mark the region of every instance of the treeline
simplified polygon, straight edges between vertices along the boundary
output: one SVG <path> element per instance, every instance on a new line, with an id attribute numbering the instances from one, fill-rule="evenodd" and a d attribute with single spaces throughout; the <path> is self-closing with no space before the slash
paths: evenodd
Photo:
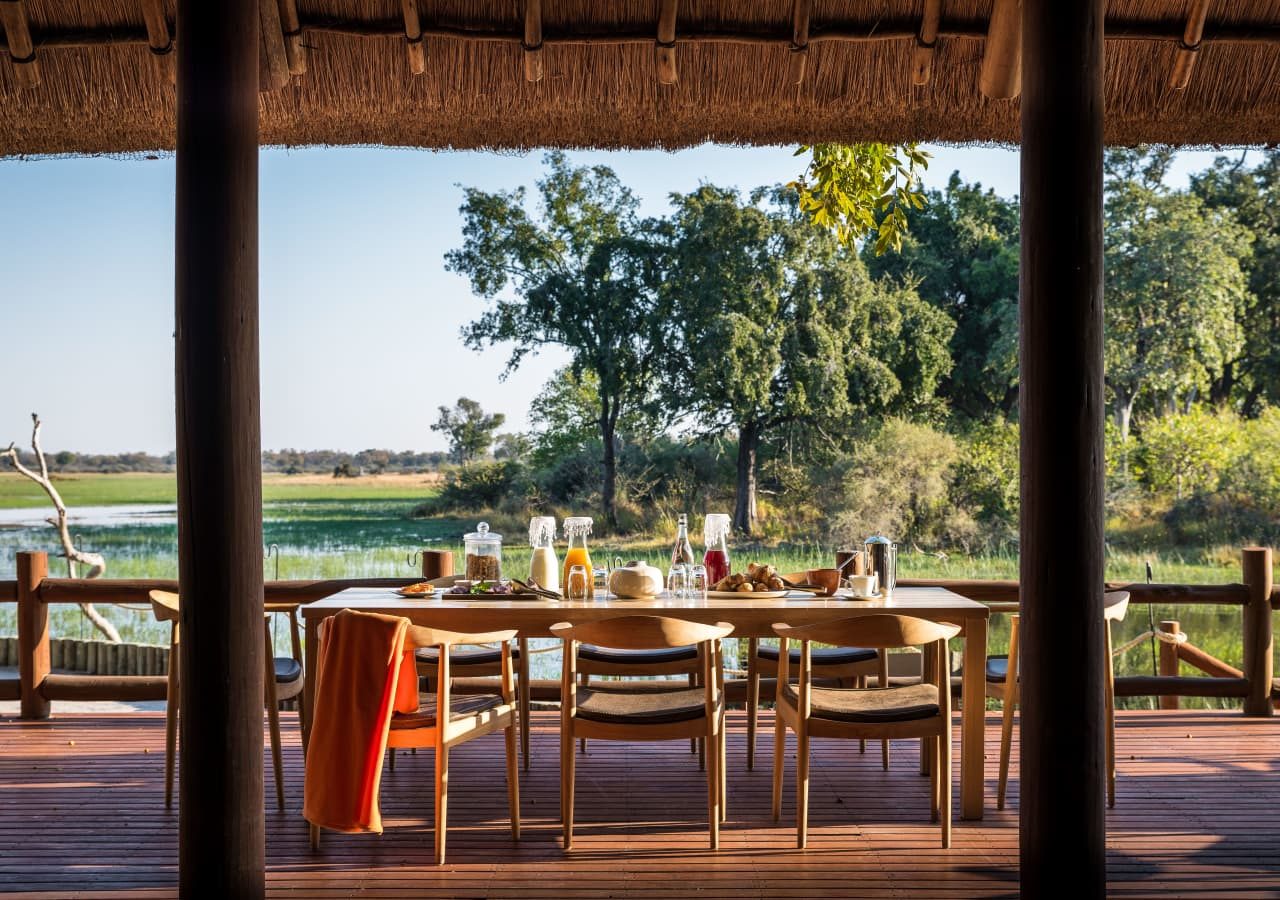
<path id="1" fill-rule="evenodd" d="M 446 258 L 490 304 L 463 334 L 477 350 L 511 342 L 508 373 L 544 344 L 568 349 L 571 362 L 534 403 L 531 434 L 503 436 L 503 460 L 458 470 L 431 509 L 597 507 L 605 521 L 624 531 L 644 529 L 674 510 L 734 509 L 739 532 L 857 537 L 879 528 L 922 544 L 975 546 L 1016 541 L 1017 482 L 1019 203 L 954 176 L 908 216 L 910 228 L 900 252 L 853 251 L 800 215 L 787 188 L 761 188 L 748 195 L 710 185 L 671 197 L 668 215 L 641 219 L 636 198 L 607 167 L 575 168 L 551 153 L 534 212 L 524 192 L 467 191 L 462 209 L 464 244 Z M 1219 159 L 1181 191 L 1166 186 L 1172 151 L 1146 148 L 1109 151 L 1106 158 L 1106 376 L 1109 410 L 1109 504 L 1114 528 L 1139 539 L 1260 538 L 1280 520 L 1280 497 L 1240 474 L 1256 455 L 1272 456 L 1268 439 L 1280 386 L 1280 150 Z M 1213 465 L 1189 456 L 1203 434 L 1215 434 Z M 1246 511 L 1226 521 L 1222 504 Z M 1224 447 L 1244 448 L 1222 462 Z"/>
<path id="2" fill-rule="evenodd" d="M 435 472 L 448 460 L 448 454 L 441 451 L 424 452 L 371 449 L 352 453 L 340 451 L 283 449 L 262 451 L 262 471 L 289 474 L 331 474 L 351 477 L 364 474 Z M 172 472 L 176 466 L 176 453 L 172 451 L 161 456 L 138 452 L 115 454 L 90 454 L 64 450 L 46 454 L 50 471 L 64 473 Z M 20 453 L 21 462 L 30 467 L 39 467 L 32 452 Z"/>

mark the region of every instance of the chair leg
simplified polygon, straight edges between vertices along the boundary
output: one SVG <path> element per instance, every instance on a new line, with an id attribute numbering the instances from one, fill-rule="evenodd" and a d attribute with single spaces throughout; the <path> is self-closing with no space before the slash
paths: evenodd
<path id="1" fill-rule="evenodd" d="M 579 751 L 585 755 L 587 747 L 587 742 L 585 738 L 579 740 Z M 589 677 L 585 672 L 579 675 L 579 683 L 586 686 L 589 682 Z"/>
<path id="2" fill-rule="evenodd" d="M 696 688 L 698 685 L 698 678 L 697 673 L 691 671 L 688 675 L 688 684 L 690 688 Z M 697 753 L 699 742 L 697 738 L 690 738 L 690 753 L 692 754 Z"/>
<path id="3" fill-rule="evenodd" d="M 940 766 L 930 766 L 931 793 L 931 822 L 936 823 L 939 821 L 940 804 Z M 932 742 L 936 745 L 940 738 L 938 739 L 925 739 Z M 938 755 L 935 749 L 935 757 Z"/>
<path id="4" fill-rule="evenodd" d="M 880 649 L 878 656 L 878 675 L 879 687 L 883 689 L 889 687 L 888 662 L 888 650 Z M 881 740 L 882 748 L 882 770 L 889 771 L 889 758 L 890 742 L 887 737 Z"/>
<path id="5" fill-rule="evenodd" d="M 520 652 L 520 659 L 518 664 L 517 691 L 517 698 L 519 706 L 519 723 L 522 760 L 525 771 L 529 771 L 530 763 L 530 731 L 531 719 L 530 712 L 531 700 L 529 688 L 529 654 L 527 638 L 518 638 L 518 645 Z"/>
<path id="6" fill-rule="evenodd" d="M 854 689 L 863 690 L 867 687 L 865 675 L 858 675 L 854 680 Z M 865 754 L 866 748 L 866 740 L 864 736 L 863 738 L 859 738 L 859 754 Z"/>
<path id="7" fill-rule="evenodd" d="M 1105 639 L 1105 650 L 1107 665 L 1106 678 L 1104 684 L 1104 709 L 1106 733 L 1105 745 L 1107 774 L 1107 800 L 1108 808 L 1114 808 L 1116 803 L 1116 763 L 1114 697 L 1114 664 L 1112 654 L 1112 636 L 1109 622 L 1104 621 Z"/>
<path id="8" fill-rule="evenodd" d="M 320 827 L 309 822 L 309 836 L 311 849 L 314 851 L 318 851 L 320 844 Z"/>
<path id="9" fill-rule="evenodd" d="M 1016 686 L 1006 684 L 1005 695 L 1002 705 L 1002 721 L 997 794 L 997 808 L 1002 811 L 1005 807 L 1011 752 L 1011 741 L 1013 729 L 1015 707 L 1017 702 L 1016 691 Z"/>
<path id="10" fill-rule="evenodd" d="M 952 817 L 952 730 L 949 720 L 945 725 L 943 734 L 939 740 L 935 763 L 939 772 L 941 832 L 942 847 L 947 850 L 951 845 Z"/>
<path id="11" fill-rule="evenodd" d="M 758 639 L 752 637 L 749 641 L 748 656 L 748 696 L 746 705 L 747 709 L 747 745 L 746 766 L 748 771 L 753 771 L 754 767 L 758 709 L 759 708 L 760 678 L 758 663 L 756 656 L 758 647 Z"/>
<path id="12" fill-rule="evenodd" d="M 277 694 L 271 634 L 269 627 L 265 631 L 264 637 L 267 656 L 265 663 L 264 682 L 264 690 L 268 721 L 278 808 L 282 813 L 285 809 L 285 800 L 279 719 L 279 706 Z"/>
<path id="13" fill-rule="evenodd" d="M 797 847 L 804 850 L 807 845 L 807 829 L 809 778 L 809 737 L 802 722 L 801 727 L 797 732 L 797 782 L 796 803 L 797 825 Z"/>
<path id="14" fill-rule="evenodd" d="M 391 772 L 394 772 L 396 768 L 396 752 L 395 748 L 388 748 L 389 766 Z"/>
<path id="15" fill-rule="evenodd" d="M 448 748 L 438 743 L 435 750 L 435 864 L 443 865 L 446 851 L 448 772 Z"/>
<path id="16" fill-rule="evenodd" d="M 780 820 L 781 804 L 781 793 L 782 789 L 786 726 L 784 721 L 775 709 L 774 749 L 773 764 L 772 795 L 772 819 L 776 823 Z"/>
<path id="17" fill-rule="evenodd" d="M 567 732 L 563 738 L 562 753 L 561 816 L 563 827 L 563 843 L 565 852 L 572 849 L 573 834 L 576 757 L 574 751 L 572 734 Z"/>
<path id="18" fill-rule="evenodd" d="M 170 810 L 172 803 L 178 726 L 180 687 L 179 681 L 180 677 L 178 660 L 179 654 L 178 646 L 171 643 L 169 659 L 169 672 L 167 682 L 166 727 L 165 788 L 165 808 Z"/>
<path id="19" fill-rule="evenodd" d="M 520 840 L 519 773 L 519 761 L 517 751 L 517 742 L 514 722 L 505 729 L 507 776 L 509 811 L 513 840 Z"/>
<path id="20" fill-rule="evenodd" d="M 723 713 L 718 728 L 718 734 L 717 738 L 719 759 L 718 772 L 718 782 L 720 797 L 719 801 L 720 813 L 722 822 L 727 819 L 727 744 L 726 721 Z"/>
<path id="21" fill-rule="evenodd" d="M 711 742 L 710 753 L 706 754 L 706 770 L 708 805 L 708 816 L 711 850 L 719 850 L 720 805 L 720 790 L 719 769 L 720 761 L 716 733 L 716 724 L 713 720 L 708 723 L 707 740 Z"/>

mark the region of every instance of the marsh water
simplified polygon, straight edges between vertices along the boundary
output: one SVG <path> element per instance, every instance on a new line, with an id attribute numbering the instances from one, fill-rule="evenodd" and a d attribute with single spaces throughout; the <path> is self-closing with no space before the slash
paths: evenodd
<path id="1" fill-rule="evenodd" d="M 415 504 L 406 500 L 345 500 L 270 501 L 264 504 L 264 576 L 268 578 L 411 577 L 417 573 L 406 561 L 407 554 L 425 547 L 461 550 L 461 535 L 475 526 L 473 521 L 445 518 L 421 519 L 410 516 Z M 172 505 L 133 505 L 74 508 L 71 518 L 72 532 L 80 549 L 101 553 L 108 558 L 108 578 L 177 578 L 176 508 Z M 1242 662 L 1241 615 L 1239 609 L 1201 606 L 1133 607 L 1114 632 L 1116 647 L 1149 630 L 1149 621 L 1178 620 L 1193 643 L 1237 668 Z M 15 560 L 18 550 L 47 550 L 52 574 L 61 575 L 56 534 L 44 520 L 48 509 L 0 509 L 0 579 L 15 578 Z M 167 628 L 154 620 L 148 608 L 101 607 L 127 641 L 162 644 L 168 641 Z M 51 630 L 54 637 L 93 638 L 96 633 L 77 607 L 57 607 L 51 609 Z M 1153 673 L 1153 655 L 1150 641 L 1144 641 L 1116 659 L 1118 674 Z M 523 572 L 529 558 L 523 535 L 507 536 L 507 571 Z M 532 658 L 533 677 L 558 678 L 559 654 L 543 651 Z M 1007 647 L 1008 625 L 1005 616 L 992 618 L 989 652 L 1000 653 Z M 0 635 L 15 634 L 15 611 L 12 605 L 0 605 Z M 786 554 L 797 566 L 818 565 L 818 550 Z M 277 649 L 287 653 L 289 634 L 281 621 L 276 628 Z M 902 575 L 938 575 L 936 571 L 913 572 L 911 556 L 903 556 Z M 732 641 L 725 647 L 731 661 L 740 652 Z M 608 545 L 601 545 L 598 553 L 611 556 Z M 1183 700 L 1185 705 L 1203 705 L 1202 701 Z M 1145 707 L 1147 699 L 1126 702 Z M 1228 572 L 1221 581 L 1234 580 Z"/>

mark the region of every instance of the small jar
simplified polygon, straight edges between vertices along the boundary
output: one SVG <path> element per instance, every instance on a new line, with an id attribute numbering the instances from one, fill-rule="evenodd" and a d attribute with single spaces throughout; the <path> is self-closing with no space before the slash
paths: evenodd
<path id="1" fill-rule="evenodd" d="M 480 522 L 475 532 L 464 535 L 465 560 L 465 578 L 474 582 L 493 582 L 501 580 L 502 535 L 490 532 L 488 522 Z"/>

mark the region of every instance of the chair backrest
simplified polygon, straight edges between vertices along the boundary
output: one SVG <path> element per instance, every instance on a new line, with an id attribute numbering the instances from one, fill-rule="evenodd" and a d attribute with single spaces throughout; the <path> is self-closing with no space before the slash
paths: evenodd
<path id="1" fill-rule="evenodd" d="M 620 650 L 646 650 L 681 647 L 722 639 L 732 633 L 733 625 L 723 622 L 713 625 L 660 616 L 624 616 L 574 625 L 565 621 L 554 625 L 549 629 L 559 638 Z"/>
<path id="2" fill-rule="evenodd" d="M 1127 613 L 1130 596 L 1129 591 L 1113 591 L 1104 593 L 1103 598 L 1103 613 L 1104 621 L 1122 621 Z"/>
<path id="3" fill-rule="evenodd" d="M 958 626 L 910 616 L 887 614 L 871 614 L 811 625 L 793 627 L 782 623 L 776 623 L 771 627 L 779 636 L 792 640 L 807 641 L 849 647 L 893 648 L 919 646 L 954 637 L 962 630 Z"/>
<path id="4" fill-rule="evenodd" d="M 515 629 L 483 633 L 462 633 L 411 624 L 406 635 L 406 649 L 413 649 L 425 647 L 445 647 L 453 645 L 462 645 L 496 643 L 505 643 L 515 639 L 518 633 Z"/>
<path id="5" fill-rule="evenodd" d="M 179 595 L 173 592 L 157 590 L 150 590 L 149 596 L 154 616 L 158 621 L 177 622 L 179 618 Z"/>

